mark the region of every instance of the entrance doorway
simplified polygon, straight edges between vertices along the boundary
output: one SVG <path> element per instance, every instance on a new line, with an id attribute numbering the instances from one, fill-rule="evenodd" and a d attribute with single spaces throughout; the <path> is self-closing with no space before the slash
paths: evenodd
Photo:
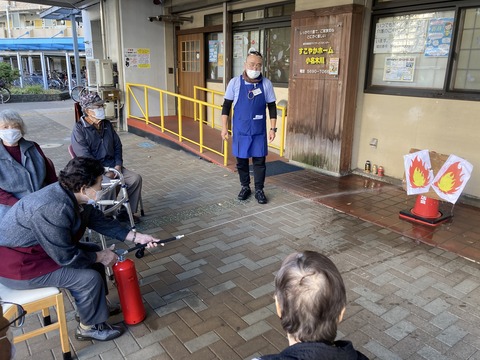
<path id="1" fill-rule="evenodd" d="M 194 98 L 194 86 L 205 87 L 205 74 L 204 51 L 204 34 L 189 34 L 187 35 L 179 35 L 177 39 L 178 49 L 178 62 L 177 66 L 178 72 L 178 90 L 179 94 Z M 182 107 L 183 115 L 194 118 L 194 108 L 191 102 L 182 101 Z M 197 98 L 200 100 L 204 100 L 203 91 L 202 94 L 197 94 Z"/>

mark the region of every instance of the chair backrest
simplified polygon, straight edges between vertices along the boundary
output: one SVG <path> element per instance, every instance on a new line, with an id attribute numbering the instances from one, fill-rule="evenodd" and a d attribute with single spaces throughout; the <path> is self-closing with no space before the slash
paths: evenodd
<path id="1" fill-rule="evenodd" d="M 70 153 L 71 158 L 75 158 L 76 156 L 76 155 L 73 149 L 73 145 L 72 147 L 71 143 L 68 147 L 69 155 Z"/>

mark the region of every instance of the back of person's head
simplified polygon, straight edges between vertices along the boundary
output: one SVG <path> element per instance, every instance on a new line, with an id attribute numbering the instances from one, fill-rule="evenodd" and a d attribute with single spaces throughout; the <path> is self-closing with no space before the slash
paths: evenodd
<path id="1" fill-rule="evenodd" d="M 105 169 L 100 161 L 92 158 L 82 157 L 75 157 L 68 162 L 64 169 L 60 171 L 58 179 L 61 185 L 65 188 L 75 193 L 80 192 L 83 186 L 89 187 L 93 186 L 97 181 L 99 176 L 103 175 Z"/>
<path id="2" fill-rule="evenodd" d="M 24 122 L 22 118 L 19 113 L 13 110 L 7 109 L 0 112 L 0 126 L 10 126 L 18 129 L 21 131 L 22 135 L 25 135 L 26 129 Z"/>
<path id="3" fill-rule="evenodd" d="M 291 254 L 283 261 L 282 265 L 275 278 L 275 294 L 280 313 L 281 323 L 285 331 L 298 341 L 303 342 L 334 341 L 337 333 L 337 327 L 346 305 L 346 292 L 344 283 L 340 273 L 332 261 L 320 253 L 312 251 Z"/>

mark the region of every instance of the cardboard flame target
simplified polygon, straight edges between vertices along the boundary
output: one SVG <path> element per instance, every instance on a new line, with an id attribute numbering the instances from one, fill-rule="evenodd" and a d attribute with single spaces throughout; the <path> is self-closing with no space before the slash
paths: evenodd
<path id="1" fill-rule="evenodd" d="M 428 150 L 422 150 L 404 156 L 404 163 L 407 187 L 407 195 L 427 193 L 433 180 L 433 172 L 431 168 L 430 156 Z"/>
<path id="2" fill-rule="evenodd" d="M 439 197 L 451 203 L 455 204 L 462 192 L 471 175 L 473 168 L 472 164 L 465 160 L 455 155 L 450 155 L 446 162 L 443 165 L 433 180 L 432 187 Z"/>

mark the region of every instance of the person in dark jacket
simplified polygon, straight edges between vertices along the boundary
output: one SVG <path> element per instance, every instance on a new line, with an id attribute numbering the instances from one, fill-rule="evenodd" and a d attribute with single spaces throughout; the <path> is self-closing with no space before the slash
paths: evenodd
<path id="1" fill-rule="evenodd" d="M 275 278 L 275 300 L 277 313 L 280 318 L 282 327 L 287 333 L 289 346 L 280 353 L 276 354 L 261 356 L 258 360 L 369 360 L 366 356 L 355 349 L 350 341 L 342 340 L 335 341 L 338 323 L 342 321 L 346 306 L 346 292 L 343 280 L 339 271 L 332 261 L 322 254 L 312 251 L 305 251 L 300 253 L 293 253 L 284 260 Z"/>
<path id="2" fill-rule="evenodd" d="M 90 157 L 101 161 L 104 167 L 114 168 L 122 174 L 124 178 L 131 208 L 133 213 L 137 212 L 142 190 L 142 177 L 138 174 L 128 169 L 123 166 L 123 159 L 122 144 L 120 138 L 114 129 L 110 121 L 105 119 L 104 102 L 97 93 L 93 92 L 82 95 L 80 99 L 80 103 L 84 116 L 76 123 L 71 135 L 71 145 L 76 156 Z M 130 220 L 126 211 L 123 207 L 117 217 L 118 221 L 126 221 Z M 112 172 L 104 174 L 106 183 L 116 175 Z M 109 194 L 105 194 L 104 198 L 108 198 L 112 199 L 116 197 L 115 190 Z M 135 223 L 140 222 L 140 217 L 134 216 Z"/>
<path id="3" fill-rule="evenodd" d="M 28 194 L 38 190 L 45 186 L 57 181 L 57 177 L 53 166 L 47 158 L 37 143 L 24 139 L 25 131 L 25 126 L 23 120 L 19 114 L 15 111 L 6 109 L 0 112 L 0 219 L 19 199 Z"/>
<path id="4" fill-rule="evenodd" d="M 106 218 L 103 213 L 92 205 L 99 197 L 104 168 L 100 161 L 90 158 L 78 157 L 71 160 L 59 174 L 59 181 L 24 197 L 11 208 L 0 222 L 0 283 L 12 289 L 20 290 L 53 286 L 69 290 L 75 301 L 80 322 L 75 335 L 78 340 L 97 340 L 102 341 L 114 339 L 123 333 L 123 328 L 106 323 L 109 313 L 105 295 L 104 266 L 111 266 L 117 262 L 118 256 L 110 249 L 101 249 L 97 244 L 80 242 L 86 227 L 112 238 L 122 241 L 127 240 L 152 247 L 156 246 L 157 239 L 149 235 L 134 232 L 122 226 L 117 220 Z"/>

